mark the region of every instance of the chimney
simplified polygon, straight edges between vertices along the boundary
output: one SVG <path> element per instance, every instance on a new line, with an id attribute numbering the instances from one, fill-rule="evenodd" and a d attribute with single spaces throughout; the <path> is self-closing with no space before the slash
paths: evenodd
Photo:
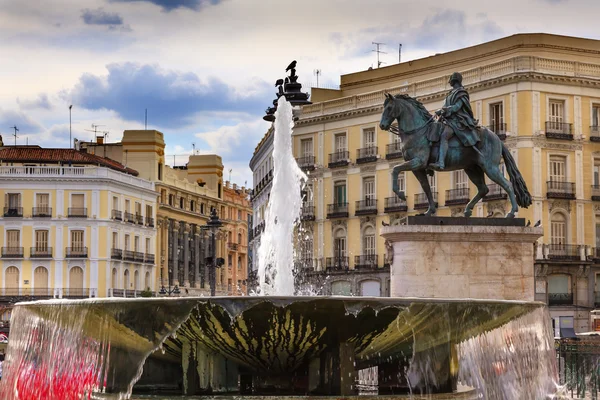
<path id="1" fill-rule="evenodd" d="M 102 136 L 97 136 L 96 138 L 97 144 L 102 145 L 104 142 L 104 137 Z"/>
<path id="2" fill-rule="evenodd" d="M 233 189 L 236 190 L 237 190 L 237 185 L 235 182 L 233 185 Z"/>

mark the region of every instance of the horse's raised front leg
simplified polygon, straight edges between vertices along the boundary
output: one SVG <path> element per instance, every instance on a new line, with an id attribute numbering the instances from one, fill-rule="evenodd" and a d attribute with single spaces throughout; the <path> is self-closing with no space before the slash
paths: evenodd
<path id="1" fill-rule="evenodd" d="M 394 167 L 392 173 L 392 182 L 393 180 L 392 187 L 393 191 L 398 197 L 401 201 L 406 201 L 405 193 L 399 190 L 398 181 L 398 177 L 400 172 L 407 171 L 413 171 L 416 169 L 423 168 L 424 164 L 421 160 L 416 158 L 405 162 Z"/>
<path id="2" fill-rule="evenodd" d="M 470 167 L 465 169 L 465 172 L 469 178 L 476 186 L 478 191 L 474 197 L 470 201 L 465 208 L 464 215 L 466 217 L 470 217 L 472 214 L 472 210 L 475 205 L 480 200 L 489 192 L 489 188 L 487 186 L 485 182 L 485 176 L 483 171 L 478 165 L 474 165 Z"/>
<path id="3" fill-rule="evenodd" d="M 413 173 L 418 180 L 422 187 L 426 195 L 428 200 L 429 206 L 428 210 L 425 212 L 425 216 L 430 216 L 436 213 L 436 208 L 437 206 L 433 198 L 433 197 L 427 176 L 426 170 L 424 169 L 413 170 Z"/>

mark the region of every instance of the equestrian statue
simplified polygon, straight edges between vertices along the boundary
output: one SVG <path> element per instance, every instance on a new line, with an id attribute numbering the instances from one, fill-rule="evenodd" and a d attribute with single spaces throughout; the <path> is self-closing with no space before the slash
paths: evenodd
<path id="1" fill-rule="evenodd" d="M 401 137 L 405 162 L 393 168 L 393 191 L 402 200 L 406 200 L 405 195 L 398 187 L 398 174 L 403 171 L 412 171 L 422 187 L 427 197 L 429 206 L 425 213 L 426 217 L 435 214 L 437 206 L 433 198 L 427 175 L 433 171 L 451 171 L 464 169 L 467 175 L 477 188 L 477 193 L 465 207 L 464 216 L 470 217 L 475 204 L 490 191 L 485 182 L 485 175 L 502 187 L 508 195 L 512 206 L 506 217 L 513 218 L 519 206 L 525 208 L 532 204 L 530 193 L 513 157 L 497 135 L 489 129 L 479 126 L 473 115 L 468 93 L 462 85 L 462 76 L 455 71 L 450 78 L 449 83 L 453 88 L 447 95 L 444 106 L 432 116 L 419 101 L 407 95 L 393 96 L 387 92 L 379 128 L 389 130 Z M 502 156 L 511 182 L 504 177 L 500 167 Z M 392 125 L 396 119 L 398 124 L 397 132 Z"/>

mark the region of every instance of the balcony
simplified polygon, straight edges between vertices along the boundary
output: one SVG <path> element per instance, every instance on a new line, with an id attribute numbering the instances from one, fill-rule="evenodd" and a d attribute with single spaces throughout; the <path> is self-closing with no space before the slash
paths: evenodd
<path id="1" fill-rule="evenodd" d="M 377 200 L 373 198 L 369 198 L 360 201 L 356 201 L 355 206 L 355 216 L 373 215 L 377 215 Z"/>
<path id="2" fill-rule="evenodd" d="M 568 123 L 556 122 L 550 121 L 546 121 L 545 126 L 546 136 L 548 139 L 573 140 L 572 128 L 572 124 Z"/>
<path id="3" fill-rule="evenodd" d="M 331 153 L 329 155 L 329 160 L 328 167 L 330 168 L 334 168 L 341 167 L 349 165 L 349 152 L 347 151 L 337 151 L 339 152 Z"/>
<path id="4" fill-rule="evenodd" d="M 446 206 L 459 205 L 467 204 L 470 200 L 470 192 L 469 188 L 461 188 L 457 189 L 446 190 L 446 194 L 445 203 Z"/>
<path id="5" fill-rule="evenodd" d="M 65 288 L 63 294 L 63 298 L 75 299 L 80 298 L 84 298 L 95 297 L 95 288 L 94 290 L 87 288 Z"/>
<path id="6" fill-rule="evenodd" d="M 310 271 L 314 270 L 314 260 L 311 258 L 304 258 L 306 259 L 301 259 L 295 260 L 294 264 L 295 266 L 296 271 Z"/>
<path id="7" fill-rule="evenodd" d="M 600 262 L 600 247 L 595 247 L 597 248 L 590 248 L 591 252 L 588 258 L 597 263 Z"/>
<path id="8" fill-rule="evenodd" d="M 575 199 L 575 183 L 558 181 L 547 181 L 547 198 L 562 199 Z"/>
<path id="9" fill-rule="evenodd" d="M 315 208 L 312 202 L 308 202 L 303 204 L 301 211 L 300 217 L 302 221 L 314 221 L 315 219 Z"/>
<path id="10" fill-rule="evenodd" d="M 378 255 L 375 254 L 371 255 L 359 255 L 355 256 L 355 269 L 359 269 L 364 270 L 366 269 L 373 270 L 378 268 Z"/>
<path id="11" fill-rule="evenodd" d="M 406 212 L 408 208 L 405 200 L 401 200 L 396 196 L 391 196 L 393 197 L 388 197 L 384 199 L 384 212 L 387 213 L 402 212 Z"/>
<path id="12" fill-rule="evenodd" d="M 32 208 L 32 216 L 36 218 L 51 218 L 52 216 L 52 208 L 50 207 L 36 207 Z"/>
<path id="13" fill-rule="evenodd" d="M 146 222 L 146 226 L 150 227 L 154 227 L 154 218 L 152 217 L 146 217 L 145 220 Z"/>
<path id="14" fill-rule="evenodd" d="M 2 258 L 5 258 L 20 259 L 24 257 L 24 248 L 22 247 L 8 246 L 10 247 L 2 247 Z"/>
<path id="15" fill-rule="evenodd" d="M 488 128 L 489 129 L 497 135 L 500 139 L 504 141 L 506 138 L 506 127 L 507 127 L 506 123 L 494 123 L 496 124 L 489 125 Z"/>
<path id="16" fill-rule="evenodd" d="M 67 247 L 66 250 L 66 258 L 87 258 L 88 256 L 88 249 L 87 247 L 83 247 L 79 246 L 81 247 Z"/>
<path id="17" fill-rule="evenodd" d="M 238 243 L 228 242 L 228 246 L 229 250 L 233 251 L 237 251 L 238 249 Z"/>
<path id="18" fill-rule="evenodd" d="M 123 252 L 121 249 L 113 248 L 111 250 L 111 259 L 121 260 L 123 257 Z"/>
<path id="19" fill-rule="evenodd" d="M 487 184 L 489 191 L 487 195 L 481 200 L 484 202 L 498 200 L 505 200 L 508 198 L 507 194 L 501 186 L 497 184 Z"/>
<path id="20" fill-rule="evenodd" d="M 150 264 L 154 264 L 155 262 L 155 256 L 154 254 L 146 253 L 144 256 L 144 263 Z"/>
<path id="21" fill-rule="evenodd" d="M 136 251 L 135 250 L 133 255 L 134 257 L 134 261 L 137 262 L 144 262 L 144 253 L 142 252 Z"/>
<path id="22" fill-rule="evenodd" d="M 306 155 L 296 159 L 298 165 L 302 170 L 307 171 L 311 171 L 315 170 L 315 156 L 311 155 Z"/>
<path id="23" fill-rule="evenodd" d="M 326 270 L 329 271 L 345 271 L 349 270 L 349 257 L 329 257 L 327 258 L 326 259 Z"/>
<path id="24" fill-rule="evenodd" d="M 50 288 L 32 288 L 29 287 L 25 288 L 4 288 L 0 289 L 0 296 L 7 297 L 35 298 L 36 299 L 50 299 L 54 297 L 54 289 Z M 5 325 L 9 321 L 4 321 L 3 321 Z"/>
<path id="25" fill-rule="evenodd" d="M 415 210 L 422 209 L 426 209 L 430 206 L 429 205 L 426 194 L 424 193 L 419 193 L 414 195 L 414 208 Z M 437 197 L 437 192 L 432 192 L 433 200 L 436 204 L 437 203 L 438 195 Z"/>
<path id="26" fill-rule="evenodd" d="M 402 147 L 402 143 L 400 142 L 395 142 L 390 144 L 386 145 L 386 159 L 388 160 L 402 158 L 403 156 Z"/>
<path id="27" fill-rule="evenodd" d="M 22 218 L 23 216 L 23 208 L 21 207 L 4 207 L 4 214 L 3 214 L 5 218 Z"/>
<path id="28" fill-rule="evenodd" d="M 581 257 L 579 247 L 578 245 L 562 244 L 549 244 L 548 247 L 548 260 L 574 261 L 580 261 Z"/>
<path id="29" fill-rule="evenodd" d="M 111 218 L 115 220 L 122 221 L 122 211 L 118 210 L 112 210 L 111 214 Z"/>
<path id="30" fill-rule="evenodd" d="M 68 217 L 71 218 L 87 218 L 88 216 L 87 212 L 87 208 L 78 208 L 80 207 L 75 208 L 69 207 L 68 210 Z"/>
<path id="31" fill-rule="evenodd" d="M 125 222 L 131 223 L 135 223 L 135 218 L 133 213 L 128 212 L 124 212 L 124 218 Z"/>
<path id="32" fill-rule="evenodd" d="M 600 185 L 592 185 L 591 188 L 592 196 L 591 194 L 591 199 L 594 201 L 600 201 Z"/>
<path id="33" fill-rule="evenodd" d="M 52 247 L 49 247 L 46 246 L 42 247 L 31 247 L 30 250 L 30 258 L 33 259 L 42 259 L 47 258 L 45 259 L 52 258 L 53 254 L 52 249 Z"/>
<path id="34" fill-rule="evenodd" d="M 369 146 L 369 147 L 357 149 L 357 153 L 356 164 L 360 164 L 372 162 L 376 162 L 378 158 L 378 146 Z"/>
<path id="35" fill-rule="evenodd" d="M 134 216 L 136 224 L 140 225 L 144 225 L 144 218 L 141 214 L 137 214 L 137 212 Z"/>
<path id="36" fill-rule="evenodd" d="M 128 250 L 123 250 L 123 260 L 126 261 L 135 261 L 135 255 L 134 251 Z"/>
<path id="37" fill-rule="evenodd" d="M 349 216 L 348 209 L 348 203 L 336 203 L 332 204 L 329 204 L 327 210 L 327 218 L 346 218 Z"/>
<path id="38" fill-rule="evenodd" d="M 590 126 L 590 141 L 595 142 L 600 142 L 600 126 Z"/>
<path id="39" fill-rule="evenodd" d="M 571 305 L 573 304 L 573 293 L 549 293 L 548 296 L 548 303 L 550 306 Z"/>

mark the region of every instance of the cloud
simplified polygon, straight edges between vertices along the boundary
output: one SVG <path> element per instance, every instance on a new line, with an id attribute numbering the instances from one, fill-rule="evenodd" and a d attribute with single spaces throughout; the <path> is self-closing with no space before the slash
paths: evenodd
<path id="1" fill-rule="evenodd" d="M 44 132 L 45 128 L 38 122 L 23 112 L 12 110 L 4 110 L 0 109 L 0 126 L 8 128 L 8 127 L 17 126 L 18 130 L 17 135 L 21 135 L 36 134 Z M 11 131 L 5 132 L 4 139 L 6 144 L 6 137 L 9 136 Z"/>
<path id="2" fill-rule="evenodd" d="M 182 8 L 187 8 L 192 10 L 197 11 L 205 7 L 219 4 L 223 0 L 109 0 L 112 2 L 121 2 L 126 3 L 141 2 L 145 2 L 153 4 L 161 7 L 165 11 L 171 11 L 175 9 Z"/>
<path id="3" fill-rule="evenodd" d="M 273 96 L 269 93 L 270 85 L 263 81 L 249 79 L 245 88 L 233 88 L 217 78 L 212 77 L 201 80 L 195 73 L 164 70 L 155 65 L 142 65 L 133 63 L 107 64 L 108 76 L 100 76 L 87 73 L 82 76 L 72 90 L 61 93 L 62 98 L 80 107 L 92 110 L 112 110 L 122 118 L 130 121 L 142 119 L 147 108 L 150 123 L 164 127 L 177 128 L 192 125 L 197 117 L 203 113 L 236 112 L 261 115 Z"/>
<path id="4" fill-rule="evenodd" d="M 17 97 L 17 102 L 22 109 L 43 109 L 48 110 L 52 109 L 52 105 L 47 94 L 41 92 L 35 100 L 21 100 Z"/>
<path id="5" fill-rule="evenodd" d="M 119 14 L 106 12 L 103 8 L 99 8 L 95 10 L 87 9 L 82 10 L 81 18 L 82 18 L 85 24 L 92 25 L 107 25 L 112 26 L 123 25 L 123 18 Z"/>

